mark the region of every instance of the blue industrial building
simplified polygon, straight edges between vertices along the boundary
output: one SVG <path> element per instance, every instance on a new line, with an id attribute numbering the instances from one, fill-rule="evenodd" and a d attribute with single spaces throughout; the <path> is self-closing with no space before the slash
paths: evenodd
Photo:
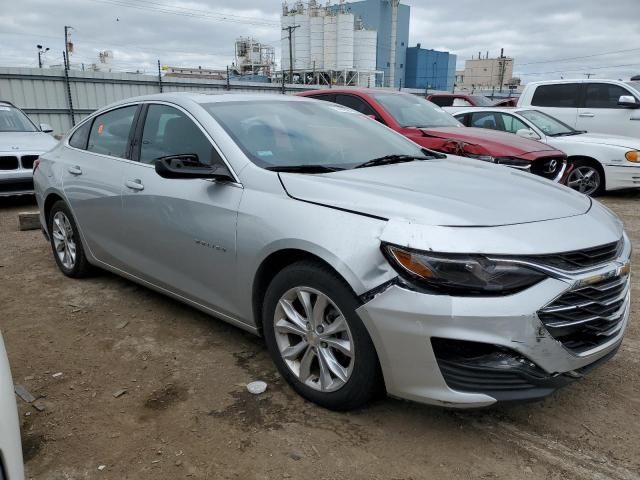
<path id="1" fill-rule="evenodd" d="M 378 31 L 376 63 L 376 69 L 384 72 L 384 85 L 388 86 L 389 75 L 391 68 L 390 54 L 391 46 L 392 0 L 364 0 L 344 4 L 346 9 L 362 20 L 364 28 Z M 410 9 L 408 5 L 399 4 L 397 12 L 396 49 L 394 88 L 404 84 L 406 65 L 406 57 L 409 35 Z"/>
<path id="2" fill-rule="evenodd" d="M 423 49 L 419 43 L 417 46 L 408 48 L 406 52 L 406 61 L 405 86 L 409 88 L 452 91 L 454 87 L 456 66 L 456 56 L 449 53 L 430 49 Z"/>

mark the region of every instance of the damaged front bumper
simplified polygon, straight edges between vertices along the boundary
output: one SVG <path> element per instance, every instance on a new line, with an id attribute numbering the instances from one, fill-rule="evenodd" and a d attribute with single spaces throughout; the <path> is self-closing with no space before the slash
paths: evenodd
<path id="1" fill-rule="evenodd" d="M 624 234 L 623 246 L 615 259 L 600 267 L 552 276 L 519 293 L 496 297 L 457 297 L 429 292 L 415 288 L 399 279 L 373 292 L 364 298 L 365 303 L 357 310 L 375 345 L 389 395 L 424 403 L 463 408 L 488 406 L 497 402 L 535 400 L 543 397 L 579 378 L 612 357 L 620 346 L 629 318 L 630 293 L 629 264 L 631 245 Z M 576 332 L 569 331 L 554 318 L 546 318 L 565 307 L 557 308 L 558 300 L 576 301 L 576 308 L 582 308 L 586 300 L 577 297 L 594 293 L 600 296 L 596 301 L 600 310 L 598 320 L 590 323 L 577 322 Z"/>

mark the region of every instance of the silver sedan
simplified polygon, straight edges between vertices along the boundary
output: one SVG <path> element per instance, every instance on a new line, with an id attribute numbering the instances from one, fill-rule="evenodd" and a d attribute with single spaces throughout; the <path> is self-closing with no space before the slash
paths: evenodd
<path id="1" fill-rule="evenodd" d="M 629 317 L 629 261 L 631 245 L 618 218 L 598 203 L 563 186 L 510 169 L 425 150 L 373 120 L 345 107 L 314 100 L 281 96 L 168 94 L 135 98 L 106 107 L 83 121 L 53 150 L 42 156 L 33 176 L 43 230 L 50 240 L 54 258 L 61 271 L 70 278 L 87 276 L 98 266 L 161 292 L 263 337 L 280 373 L 302 396 L 330 409 L 356 408 L 384 389 L 391 395 L 433 404 L 460 407 L 486 406 L 496 402 L 542 398 L 611 358 L 621 342 Z"/>
<path id="2" fill-rule="evenodd" d="M 14 387 L 2 335 L 0 334 L 0 480 L 24 480 L 22 452 L 19 424 L 19 420 L 15 400 Z"/>

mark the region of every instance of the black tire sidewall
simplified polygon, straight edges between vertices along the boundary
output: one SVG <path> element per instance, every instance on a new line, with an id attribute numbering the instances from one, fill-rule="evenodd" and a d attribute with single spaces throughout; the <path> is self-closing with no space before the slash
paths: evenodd
<path id="1" fill-rule="evenodd" d="M 299 394 L 317 404 L 333 410 L 348 410 L 361 406 L 375 396 L 379 389 L 381 381 L 380 369 L 374 345 L 363 323 L 355 310 L 362 304 L 345 282 L 326 266 L 312 262 L 299 262 L 285 268 L 275 276 L 268 288 L 264 298 L 263 321 L 264 336 L 271 355 L 280 373 Z M 310 287 L 327 295 L 341 311 L 345 317 L 352 335 L 355 355 L 353 370 L 349 379 L 345 385 L 335 392 L 320 392 L 300 382 L 282 358 L 276 342 L 273 321 L 277 303 L 284 293 L 294 287 Z"/>

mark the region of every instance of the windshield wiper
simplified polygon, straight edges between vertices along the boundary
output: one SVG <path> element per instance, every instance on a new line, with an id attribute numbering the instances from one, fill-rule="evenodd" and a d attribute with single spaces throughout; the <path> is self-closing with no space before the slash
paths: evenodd
<path id="1" fill-rule="evenodd" d="M 569 136 L 579 135 L 582 134 L 587 133 L 586 131 L 582 131 L 574 130 L 575 131 L 566 132 L 562 132 L 551 135 L 552 137 Z"/>
<path id="2" fill-rule="evenodd" d="M 331 167 L 323 165 L 315 164 L 310 165 L 299 165 L 279 166 L 275 166 L 265 167 L 266 171 L 267 170 L 278 172 L 297 173 L 305 173 L 309 174 L 322 173 L 329 173 L 344 170 L 344 168 L 336 167 Z"/>
<path id="3" fill-rule="evenodd" d="M 393 164 L 410 162 L 418 160 L 428 160 L 439 157 L 433 156 L 402 155 L 389 155 L 377 158 L 365 162 L 355 166 L 354 169 Z"/>

